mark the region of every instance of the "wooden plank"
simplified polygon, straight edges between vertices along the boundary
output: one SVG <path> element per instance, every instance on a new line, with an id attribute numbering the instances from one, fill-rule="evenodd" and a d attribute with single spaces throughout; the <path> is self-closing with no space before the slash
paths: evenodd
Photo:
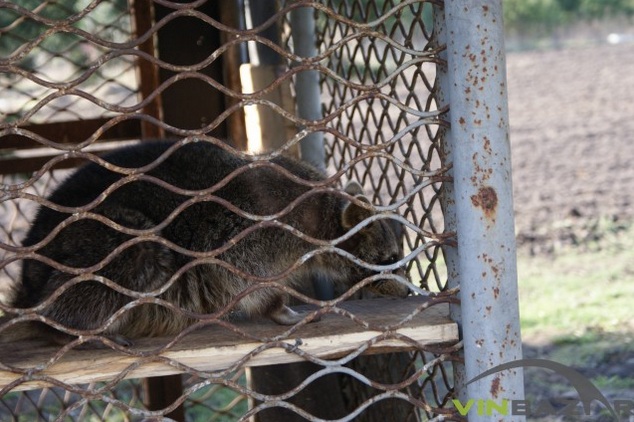
<path id="1" fill-rule="evenodd" d="M 296 134 L 295 124 L 281 115 L 270 107 L 265 105 L 256 104 L 244 107 L 246 126 L 248 150 L 255 153 L 263 153 L 273 151 L 280 148 Z M 250 94 L 266 88 L 275 82 L 277 76 L 282 75 L 284 68 L 279 65 L 262 65 L 242 64 L 239 70 L 243 91 Z M 290 114 L 294 114 L 294 100 L 291 92 L 290 79 L 286 79 L 276 89 L 261 97 L 262 100 L 267 100 L 279 106 Z M 287 150 L 287 154 L 294 157 L 299 157 L 299 145 L 295 144 Z"/>
<path id="2" fill-rule="evenodd" d="M 0 174 L 13 174 L 21 172 L 30 172 L 39 170 L 44 164 L 57 155 L 62 153 L 58 150 L 48 147 L 30 138 L 16 134 L 0 136 Z M 20 127 L 26 129 L 57 143 L 70 144 L 83 142 L 102 126 L 107 123 L 109 119 L 96 119 L 92 120 L 69 122 L 59 122 Z M 90 147 L 94 149 L 112 149 L 117 147 L 116 143 L 140 138 L 141 132 L 139 120 L 127 120 L 119 123 L 104 132 L 103 136 Z M 67 168 L 76 166 L 82 160 L 66 160 L 58 164 L 55 168 Z"/>
<path id="3" fill-rule="evenodd" d="M 51 148 L 44 147 L 40 148 L 15 152 L 13 158 L 0 159 L 0 174 L 13 174 L 23 172 L 37 171 L 49 161 L 63 154 L 59 150 Z M 108 142 L 99 142 L 82 149 L 83 152 L 90 152 L 99 155 L 103 154 L 115 149 L 138 142 L 134 140 L 120 140 Z M 55 169 L 74 168 L 87 163 L 87 160 L 82 158 L 67 158 L 56 163 L 52 168 Z"/>
<path id="4" fill-rule="evenodd" d="M 20 130 L 27 130 L 46 138 L 54 142 L 66 144 L 76 144 L 84 141 L 90 137 L 98 130 L 111 121 L 113 118 L 98 118 L 97 119 L 70 121 L 54 122 L 20 126 Z M 139 120 L 135 119 L 123 120 L 103 132 L 98 141 L 99 142 L 121 139 L 131 139 L 138 138 L 141 134 L 141 124 Z M 0 148 L 3 150 L 18 150 L 44 147 L 37 141 L 27 137 L 16 134 L 8 134 L 1 137 Z"/>
<path id="5" fill-rule="evenodd" d="M 135 0 L 132 2 L 133 12 L 133 31 L 136 37 L 139 38 L 152 30 L 152 26 L 155 24 L 153 4 L 151 0 Z M 160 84 L 158 65 L 142 58 L 138 58 L 137 64 L 139 79 L 139 89 L 142 99 L 150 97 Z M 164 129 L 147 121 L 141 121 L 143 139 L 156 138 L 162 138 L 165 136 Z M 143 113 L 153 117 L 160 121 L 162 118 L 162 98 L 160 95 L 156 97 L 143 108 Z M 153 57 L 156 51 L 155 36 L 151 36 L 138 46 L 139 50 L 144 52 Z"/>
<path id="6" fill-rule="evenodd" d="M 203 371 L 214 371 L 229 368 L 247 355 L 254 353 L 242 366 L 248 367 L 306 361 L 303 357 L 282 347 L 273 347 L 257 351 L 264 343 L 252 339 L 275 338 L 290 329 L 266 320 L 236 322 L 235 324 L 245 335 L 241 335 L 220 326 L 212 326 L 192 332 L 170 348 L 161 352 L 158 358 L 151 351 L 160 349 L 170 342 L 170 338 L 149 338 L 136 340 L 129 353 L 112 350 L 70 350 L 52 365 L 43 370 L 35 369 L 53 358 L 60 348 L 29 342 L 22 342 L 5 345 L 0 353 L 0 365 L 27 370 L 35 375 L 47 375 L 67 384 L 78 384 L 113 379 L 126 370 L 125 378 L 137 378 L 159 376 L 181 373 L 186 371 L 175 366 L 174 362 Z M 351 301 L 340 304 L 339 308 L 348 310 L 365 323 L 361 324 L 341 315 L 327 313 L 320 321 L 304 325 L 290 337 L 281 341 L 301 351 L 323 359 L 337 358 L 354 351 L 382 333 L 381 327 L 396 325 L 425 303 L 426 298 L 412 297 L 407 299 L 382 299 Z M 438 303 L 421 312 L 393 331 L 424 345 L 451 343 L 458 341 L 458 326 L 449 319 L 449 306 L 444 303 Z M 376 341 L 365 353 L 414 350 L 412 345 L 395 338 Z M 27 381 L 14 387 L 12 391 L 40 388 L 50 384 L 41 380 L 30 381 L 26 374 L 21 380 Z M 19 379 L 21 374 L 0 369 L 0 388 Z M 144 352 L 143 356 L 135 355 Z"/>

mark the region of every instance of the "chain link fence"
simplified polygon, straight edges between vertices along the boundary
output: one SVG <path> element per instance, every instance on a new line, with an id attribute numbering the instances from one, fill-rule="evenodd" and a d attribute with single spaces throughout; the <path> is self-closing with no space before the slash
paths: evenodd
<path id="1" fill-rule="evenodd" d="M 272 2 L 265 6 L 252 0 L 172 2 L 162 0 L 0 1 L 0 311 L 13 317 L 1 321 L 0 330 L 8 333 L 18 321 L 38 320 L 60 329 L 60 324 L 44 317 L 43 306 L 17 310 L 9 304 L 26 260 L 40 259 L 67 276 L 68 284 L 97 280 L 109 289 L 122 292 L 117 280 L 49 259 L 44 252 L 51 236 L 34 246 L 22 244 L 39 206 L 63 211 L 62 229 L 83 218 L 98 221 L 135 242 L 152 241 L 192 259 L 169 276 L 169 283 L 150 291 L 124 291 L 128 299 L 113 318 L 119 318 L 141 306 L 162 306 L 191 319 L 192 324 L 177 335 L 137 339 L 128 348 L 100 336 L 101 330 L 71 331 L 81 335 L 66 345 L 55 346 L 38 339 L 3 345 L 0 355 L 0 420 L 151 420 L 163 418 L 224 421 L 243 420 L 385 420 L 386 413 L 402 421 L 461 420 L 454 407 L 454 364 L 461 360 L 456 325 L 449 320 L 449 304 L 457 303 L 457 292 L 448 287 L 443 248 L 456 244 L 453 233 L 445 231 L 441 198 L 449 166 L 441 155 L 448 105 L 439 103 L 436 74 L 445 46 L 439 43 L 434 13 L 442 1 L 342 0 Z M 381 299 L 365 291 L 377 278 L 365 277 L 350 289 L 316 283 L 300 291 L 283 283 L 285 275 L 301 271 L 306 261 L 321 254 L 342 252 L 337 242 L 284 226 L 285 218 L 313 196 L 329 194 L 346 200 L 340 190 L 350 179 L 362 184 L 374 215 L 350 231 L 348 237 L 360 233 L 367 225 L 382 221 L 398 222 L 403 228 L 403 253 L 390 269 L 404 267 L 406 276 L 392 275 L 394 281 L 411 283 L 411 298 Z M 74 168 L 92 162 L 118 176 L 101 198 L 113 195 L 125 185 L 143 180 L 172 155 L 199 143 L 213 144 L 247 164 L 214 185 L 196 191 L 165 182 L 165 189 L 183 201 L 160 225 L 139 232 L 100 214 L 99 201 L 65 208 L 46 199 Z M 277 228 L 312 243 L 312 250 L 269 278 L 238 268 L 228 268 L 249 283 L 224 308 L 203 314 L 180 308 L 162 295 L 183 273 L 239 243 L 249 233 Z M 206 250 L 180 249 L 163 236 L 161 230 L 196 201 L 217 203 L 249 222 L 246 232 L 222 240 L 222 245 Z M 280 173 L 302 187 L 302 195 L 277 213 L 253 213 L 219 200 L 218 191 L 255 168 Z M 289 327 L 232 316 L 241 299 L 259 289 L 264 282 L 282 292 L 309 311 L 309 317 Z M 102 153 L 157 137 L 174 140 L 164 156 L 137 168 L 126 168 L 101 159 Z M 280 156 L 297 156 L 325 169 L 328 177 L 315 181 L 287 174 L 275 164 Z M 301 106 L 311 100 L 297 86 L 303 75 L 313 75 L 319 89 L 319 117 L 302 116 Z M 308 10 L 314 29 L 314 56 L 299 53 L 298 32 L 306 22 L 293 15 Z M 324 156 L 310 157 L 302 146 L 317 139 Z M 356 266 L 376 268 L 355 256 L 345 257 Z M 97 338 L 106 345 L 102 348 L 81 347 Z M 58 301 L 67 286 L 54 292 L 48 301 Z M 127 248 L 108 250 L 113 260 Z"/>

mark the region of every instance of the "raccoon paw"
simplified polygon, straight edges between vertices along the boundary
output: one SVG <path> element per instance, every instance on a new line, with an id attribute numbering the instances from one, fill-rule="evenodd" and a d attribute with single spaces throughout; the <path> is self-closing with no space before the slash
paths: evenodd
<path id="1" fill-rule="evenodd" d="M 74 348 L 81 350 L 87 350 L 108 349 L 111 347 L 98 338 L 94 338 Z M 104 335 L 103 337 L 122 347 L 127 348 L 131 347 L 134 343 L 126 337 L 118 334 Z"/>
<path id="2" fill-rule="evenodd" d="M 272 320 L 278 324 L 283 325 L 293 325 L 303 320 L 310 312 L 297 312 L 285 305 L 280 306 L 282 307 L 276 309 L 268 315 Z M 309 322 L 314 322 L 319 321 L 319 318 L 314 318 Z"/>

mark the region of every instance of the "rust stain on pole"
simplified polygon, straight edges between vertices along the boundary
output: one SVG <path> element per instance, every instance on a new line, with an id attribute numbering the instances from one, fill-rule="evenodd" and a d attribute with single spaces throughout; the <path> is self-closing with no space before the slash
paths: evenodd
<path id="1" fill-rule="evenodd" d="M 490 392 L 492 397 L 497 398 L 499 394 L 500 390 L 500 380 L 499 376 L 496 376 L 493 380 L 491 384 Z"/>
<path id="2" fill-rule="evenodd" d="M 477 194 L 471 196 L 472 204 L 476 207 L 482 208 L 486 217 L 489 219 L 494 219 L 497 210 L 498 198 L 494 188 L 486 186 L 479 189 Z"/>

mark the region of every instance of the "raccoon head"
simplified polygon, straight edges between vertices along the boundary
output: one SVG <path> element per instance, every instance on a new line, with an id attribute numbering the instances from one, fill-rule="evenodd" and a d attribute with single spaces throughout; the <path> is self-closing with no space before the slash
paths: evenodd
<path id="1" fill-rule="evenodd" d="M 368 224 L 341 245 L 343 249 L 369 264 L 386 266 L 394 264 L 403 258 L 403 229 L 399 223 L 390 219 L 378 219 Z M 364 207 L 354 202 L 350 202 L 344 206 L 341 215 L 341 224 L 344 230 L 348 231 L 375 214 L 373 210 Z M 410 292 L 409 287 L 393 279 L 388 278 L 375 281 L 367 286 L 371 292 L 384 296 L 406 297 Z M 351 270 L 352 276 L 349 282 L 354 284 L 364 278 L 378 273 L 352 262 L 348 263 L 353 267 Z M 369 199 L 365 196 L 361 187 L 357 182 L 351 182 L 345 187 L 345 192 L 353 196 L 358 200 L 365 203 L 370 203 Z M 396 270 L 387 270 L 384 272 L 405 276 L 405 271 L 400 268 Z"/>

